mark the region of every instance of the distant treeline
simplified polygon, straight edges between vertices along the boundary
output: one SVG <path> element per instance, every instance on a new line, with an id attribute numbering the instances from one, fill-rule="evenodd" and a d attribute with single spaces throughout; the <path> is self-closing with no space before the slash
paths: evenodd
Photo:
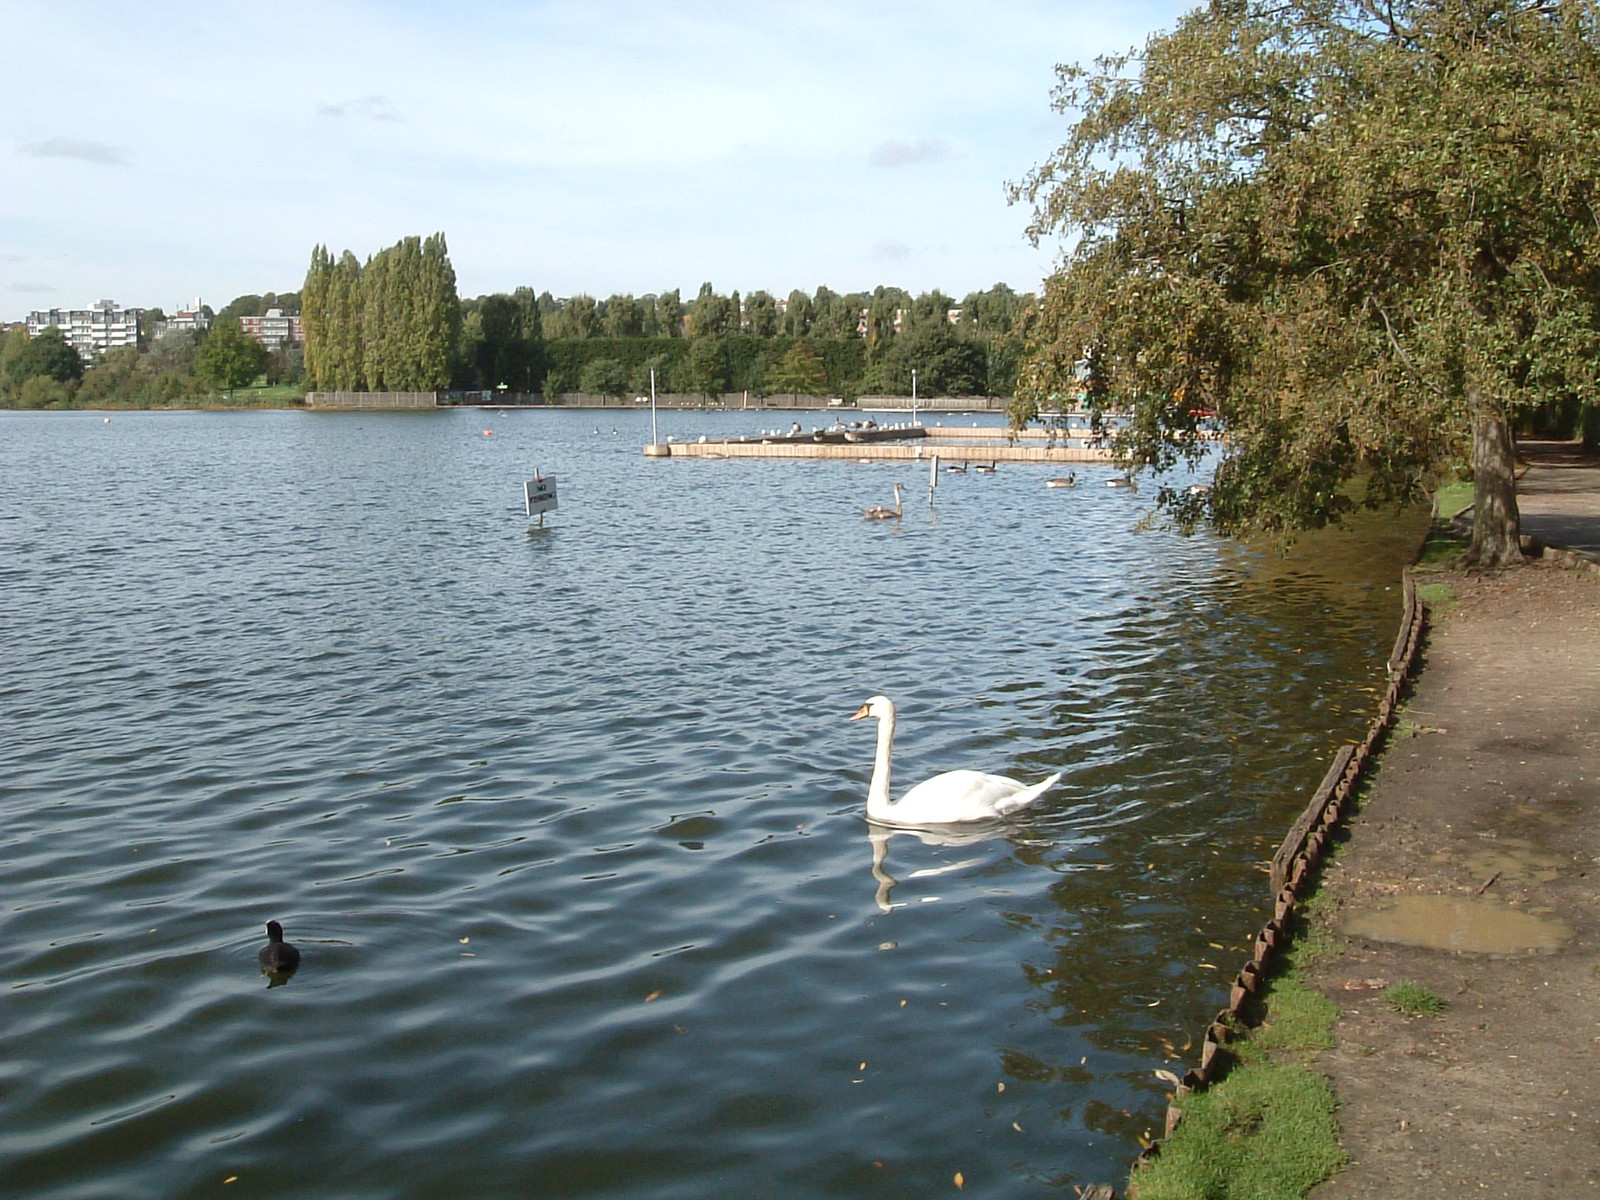
<path id="1" fill-rule="evenodd" d="M 658 390 L 713 395 L 725 392 L 910 395 L 915 371 L 917 391 L 926 395 L 971 394 L 1010 395 L 1016 379 L 1019 315 L 1032 299 L 1001 284 L 958 301 L 936 290 L 915 297 L 899 288 L 879 287 L 873 293 L 793 292 L 782 303 L 766 291 L 722 296 L 707 282 L 687 305 L 676 290 L 653 296 L 614 295 L 601 302 L 584 295 L 561 299 L 526 288 L 464 302 L 459 386 L 546 392 L 643 393 L 654 367 Z"/>
<path id="2" fill-rule="evenodd" d="M 782 300 L 767 292 L 719 294 L 708 281 L 687 303 L 676 289 L 658 294 L 556 297 L 527 287 L 461 301 L 443 234 L 405 238 L 363 262 L 347 249 L 338 258 L 316 246 L 301 291 L 242 295 L 210 316 L 211 330 L 158 334 L 165 316 L 158 308 L 144 311 L 138 347 L 122 347 L 86 364 L 57 332 L 31 340 L 20 327 L 0 339 L 0 403 L 29 407 L 182 405 L 235 387 L 249 365 L 236 320 L 275 308 L 300 315 L 306 345 L 283 347 L 266 356 L 257 381 L 318 390 L 582 392 L 620 397 L 647 393 L 653 369 L 657 391 L 693 394 L 910 395 L 914 383 L 920 395 L 1011 395 L 1016 381 L 1023 313 L 1034 299 L 1000 284 L 957 300 L 937 290 L 915 296 L 893 286 L 853 293 L 792 291 Z"/>
<path id="3" fill-rule="evenodd" d="M 300 297 L 307 385 L 320 390 L 389 390 L 504 389 L 551 394 L 579 391 L 622 396 L 647 390 L 653 369 L 658 390 L 713 395 L 741 390 L 755 393 L 911 394 L 914 379 L 922 394 L 1010 394 L 1016 378 L 1018 317 L 1031 299 L 1002 285 L 956 300 L 936 290 L 914 297 L 902 289 L 881 286 L 870 293 L 793 292 L 783 301 L 764 291 L 722 295 L 708 282 L 686 303 L 677 290 L 642 296 L 558 298 L 526 287 L 460 302 L 442 233 L 426 239 L 410 237 L 361 263 L 348 249 L 336 260 L 324 246 L 316 246 Z"/>

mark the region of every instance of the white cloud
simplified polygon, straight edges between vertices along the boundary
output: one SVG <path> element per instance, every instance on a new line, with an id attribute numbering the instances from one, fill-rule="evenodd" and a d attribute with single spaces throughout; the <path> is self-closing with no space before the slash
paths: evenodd
<path id="1" fill-rule="evenodd" d="M 49 159 L 54 158 L 71 159 L 99 165 L 122 165 L 125 161 L 125 154 L 115 147 L 99 142 L 61 137 L 57 137 L 38 142 L 26 143 L 18 147 L 18 153 L 28 157 Z"/>
<path id="2" fill-rule="evenodd" d="M 356 99 L 332 103 L 321 103 L 317 105 L 318 116 L 339 118 L 350 115 L 381 123 L 402 123 L 403 119 L 398 114 L 388 97 L 381 95 L 368 95 Z"/>
<path id="3" fill-rule="evenodd" d="M 875 167 L 888 168 L 941 161 L 949 157 L 950 149 L 947 143 L 940 139 L 927 139 L 912 143 L 893 141 L 883 142 L 873 148 L 869 157 L 870 164 Z"/>

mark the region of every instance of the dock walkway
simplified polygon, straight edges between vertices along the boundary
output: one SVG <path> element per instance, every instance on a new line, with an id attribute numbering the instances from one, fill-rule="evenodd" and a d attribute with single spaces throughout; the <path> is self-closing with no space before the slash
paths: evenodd
<path id="1" fill-rule="evenodd" d="M 831 459 L 861 461 L 926 461 L 937 455 L 941 461 L 956 463 L 1110 463 L 1113 459 L 1112 450 L 1102 445 L 1091 445 L 1081 439 L 1051 439 L 1045 431 L 1026 431 L 1016 436 L 1006 429 L 908 426 L 894 426 L 870 429 L 822 430 L 796 434 L 771 434 L 728 439 L 704 439 L 686 442 L 670 441 L 645 446 L 645 456 L 714 459 L 741 458 L 798 459 Z"/>

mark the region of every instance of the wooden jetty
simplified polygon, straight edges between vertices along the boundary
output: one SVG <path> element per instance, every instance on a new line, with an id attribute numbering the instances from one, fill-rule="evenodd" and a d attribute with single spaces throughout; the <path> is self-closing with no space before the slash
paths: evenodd
<path id="1" fill-rule="evenodd" d="M 1040 433 L 1012 439 L 1004 429 L 902 426 L 871 429 L 821 430 L 797 434 L 770 434 L 739 438 L 665 442 L 645 446 L 644 453 L 650 457 L 717 459 L 735 458 L 812 459 L 901 462 L 930 460 L 935 454 L 945 463 L 1069 463 L 1113 461 L 1112 451 L 1103 445 L 1091 446 L 1079 439 L 1070 439 L 1074 444 L 1037 444 L 1046 438 Z"/>

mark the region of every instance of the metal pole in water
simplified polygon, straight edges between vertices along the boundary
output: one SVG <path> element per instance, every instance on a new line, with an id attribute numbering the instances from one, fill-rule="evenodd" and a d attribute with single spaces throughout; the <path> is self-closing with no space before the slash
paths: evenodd
<path id="1" fill-rule="evenodd" d="M 914 427 L 917 423 L 917 409 L 918 405 L 917 382 L 917 370 L 913 368 L 911 372 L 912 382 L 912 424 Z"/>
<path id="2" fill-rule="evenodd" d="M 650 370 L 651 402 L 652 430 L 651 445 L 659 445 L 659 439 L 657 435 L 656 398 L 656 373 L 653 366 Z"/>
<path id="3" fill-rule="evenodd" d="M 938 485 L 939 457 L 936 452 L 932 457 L 930 469 L 928 500 L 930 507 L 933 503 L 935 491 Z"/>

